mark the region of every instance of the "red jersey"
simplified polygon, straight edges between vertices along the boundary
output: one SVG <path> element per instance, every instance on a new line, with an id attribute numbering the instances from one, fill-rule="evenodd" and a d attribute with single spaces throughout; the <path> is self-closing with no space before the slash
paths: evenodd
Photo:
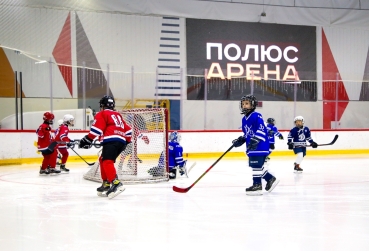
<path id="1" fill-rule="evenodd" d="M 114 141 L 120 141 L 126 143 L 131 141 L 132 134 L 132 130 L 130 126 L 124 121 L 120 113 L 110 109 L 106 109 L 99 112 L 95 115 L 95 119 L 91 126 L 90 131 L 87 138 L 93 139 L 96 137 L 102 138 L 102 143 Z"/>
<path id="2" fill-rule="evenodd" d="M 51 131 L 52 130 L 49 124 L 44 123 L 39 126 L 39 127 L 36 131 L 38 138 L 37 146 L 39 151 L 46 150 L 50 144 L 53 140 L 53 137 Z"/>
<path id="3" fill-rule="evenodd" d="M 59 127 L 55 132 L 55 141 L 60 141 L 69 142 L 71 141 L 68 136 L 69 130 L 68 126 L 64 124 L 63 124 L 59 126 Z M 67 148 L 66 144 L 59 144 L 58 147 L 59 149 L 63 148 Z"/>

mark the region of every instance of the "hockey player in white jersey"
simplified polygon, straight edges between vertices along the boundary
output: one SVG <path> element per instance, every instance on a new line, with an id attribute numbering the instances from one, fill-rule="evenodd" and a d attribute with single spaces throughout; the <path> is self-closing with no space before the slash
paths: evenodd
<path id="1" fill-rule="evenodd" d="M 264 164 L 266 156 L 269 155 L 269 146 L 268 133 L 263 119 L 261 114 L 255 111 L 258 101 L 254 95 L 246 95 L 241 98 L 240 105 L 241 114 L 243 114 L 242 123 L 242 130 L 244 135 L 232 141 L 233 145 L 236 147 L 241 147 L 246 141 L 246 153 L 249 158 L 249 165 L 252 169 L 253 179 L 253 185 L 246 189 L 246 195 L 262 195 L 262 177 L 267 183 L 264 190 L 271 192 L 279 182 L 279 180 L 267 171 L 267 167 Z"/>
<path id="2" fill-rule="evenodd" d="M 302 116 L 298 116 L 294 118 L 295 127 L 290 130 L 288 137 L 288 149 L 293 150 L 296 155 L 296 159 L 294 165 L 294 172 L 299 173 L 301 173 L 303 170 L 300 166 L 301 163 L 306 154 L 306 141 L 308 141 L 313 148 L 317 148 L 318 144 L 311 139 L 311 133 L 309 128 L 305 126 L 304 125 L 304 119 Z"/>

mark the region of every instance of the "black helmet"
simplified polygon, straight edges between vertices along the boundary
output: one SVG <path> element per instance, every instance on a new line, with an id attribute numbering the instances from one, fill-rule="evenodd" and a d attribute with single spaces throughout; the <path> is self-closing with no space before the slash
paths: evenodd
<path id="1" fill-rule="evenodd" d="M 258 103 L 258 102 L 255 96 L 250 94 L 249 95 L 243 96 L 240 101 L 240 104 L 239 108 L 241 112 L 241 114 L 245 114 L 246 116 L 246 114 L 251 112 L 255 110 Z M 246 100 L 250 100 L 249 101 L 251 105 L 251 109 L 244 109 L 242 106 L 242 102 Z"/>
<path id="2" fill-rule="evenodd" d="M 267 121 L 267 123 L 272 124 L 274 125 L 275 123 L 275 119 L 273 118 L 268 118 Z"/>
<path id="3" fill-rule="evenodd" d="M 100 106 L 100 108 L 107 108 L 114 109 L 115 105 L 115 101 L 113 97 L 106 95 L 104 97 L 103 96 L 99 102 Z"/>

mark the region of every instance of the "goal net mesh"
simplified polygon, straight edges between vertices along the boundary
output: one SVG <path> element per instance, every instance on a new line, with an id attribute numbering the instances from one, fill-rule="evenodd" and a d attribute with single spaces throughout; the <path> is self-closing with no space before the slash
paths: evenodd
<path id="1" fill-rule="evenodd" d="M 126 149 L 118 157 L 115 162 L 115 167 L 117 172 L 118 178 L 126 184 L 159 182 L 168 181 L 167 148 L 168 140 L 168 122 L 167 109 L 163 108 L 148 108 L 144 109 L 136 109 L 124 110 L 120 112 L 124 119 L 132 128 L 132 143 L 127 145 Z M 83 177 L 88 180 L 102 182 L 100 171 L 100 167 L 99 158 L 87 173 Z M 153 168 L 161 171 L 153 173 L 148 171 Z M 159 161 L 160 159 L 165 161 Z"/>

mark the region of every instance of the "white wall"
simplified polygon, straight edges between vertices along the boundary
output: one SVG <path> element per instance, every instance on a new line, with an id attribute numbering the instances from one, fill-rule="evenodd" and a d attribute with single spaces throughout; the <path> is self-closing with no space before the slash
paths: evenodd
<path id="1" fill-rule="evenodd" d="M 50 98 L 23 98 L 23 112 L 40 111 L 50 111 Z M 7 109 L 0 109 L 0 122 L 4 118 L 10 115 L 15 114 L 15 98 L 0 98 L 0 106 Z M 77 109 L 78 105 L 78 99 L 60 99 L 56 98 L 52 100 L 53 104 L 53 109 L 56 110 Z M 18 114 L 20 114 L 20 101 L 18 98 Z M 38 120 L 42 123 L 42 117 Z M 1 129 L 1 124 L 0 127 Z"/>
<path id="2" fill-rule="evenodd" d="M 52 52 L 68 14 L 71 13 L 72 53 L 75 52 L 75 12 L 80 17 L 81 21 L 101 68 L 105 70 L 110 65 L 109 77 L 111 90 L 117 99 L 128 99 L 132 94 L 137 98 L 155 98 L 156 68 L 158 64 L 158 54 L 161 34 L 162 16 L 180 17 L 180 65 L 186 73 L 186 47 L 185 18 L 197 18 L 251 22 L 257 22 L 302 25 L 316 25 L 318 29 L 317 41 L 318 81 L 318 100 L 322 100 L 321 71 L 321 30 L 324 29 L 338 67 L 344 79 L 359 81 L 355 84 L 343 81 L 350 100 L 357 100 L 360 93 L 361 84 L 369 43 L 369 17 L 368 10 L 329 9 L 331 1 L 315 1 L 311 6 L 324 8 L 311 8 L 300 1 L 265 1 L 267 17 L 259 17 L 263 7 L 260 1 L 240 1 L 236 3 L 229 1 L 194 1 L 182 0 L 172 1 L 168 0 L 148 1 L 112 1 L 108 3 L 94 0 L 90 1 L 62 1 L 30 0 L 25 7 L 23 1 L 12 1 L 0 7 L 0 45 L 22 50 L 35 56 L 40 55 L 48 60 L 52 57 Z M 239 128 L 239 120 L 238 101 L 208 101 L 206 112 L 204 108 L 204 101 L 188 101 L 184 91 L 183 113 L 183 130 L 221 129 L 228 130 Z M 23 73 L 25 110 L 50 110 L 50 104 L 47 99 L 50 95 L 50 71 L 48 63 L 35 65 L 33 59 L 28 58 L 21 62 L 20 55 L 15 54 L 13 50 L 4 50 L 13 69 Z M 278 128 L 289 129 L 296 114 L 304 116 L 308 127 L 317 129 L 322 128 L 323 114 L 323 101 L 304 103 L 297 103 L 295 112 L 293 102 L 264 102 L 260 111 L 265 118 L 272 117 L 276 119 Z M 56 99 L 54 109 L 77 108 L 76 94 L 77 86 L 75 70 L 73 72 L 73 98 L 69 93 L 57 67 L 53 66 L 52 72 L 53 94 Z M 350 101 L 340 121 L 340 128 L 367 128 L 369 124 L 367 113 L 369 102 L 365 101 L 358 102 Z M 0 104 L 8 109 L 0 110 L 0 119 L 15 112 L 12 99 L 0 99 Z M 135 66 L 134 90 L 132 90 L 131 66 Z M 358 8 L 357 1 L 351 1 L 345 8 Z M 72 54 L 72 62 L 76 64 L 76 55 Z M 363 9 L 369 7 L 361 1 Z M 336 5 L 346 1 L 335 1 Z M 37 99 L 29 102 L 29 97 Z"/>
<path id="3" fill-rule="evenodd" d="M 184 100 L 184 123 L 183 125 L 185 130 L 235 130 L 240 128 L 242 116 L 239 109 L 239 101 L 206 101 L 206 113 L 205 110 L 205 105 L 204 101 L 200 101 Z M 267 102 L 263 101 L 263 107 L 257 108 L 256 111 L 262 114 L 265 121 L 270 117 L 275 118 L 277 128 L 282 129 L 291 129 L 294 125 L 293 121 L 295 116 L 294 106 L 294 102 Z M 304 117 L 306 125 L 310 128 L 315 129 L 322 128 L 322 102 L 298 102 L 296 106 L 296 116 L 301 115 Z M 354 113 L 355 115 L 358 111 L 356 109 Z M 206 116 L 206 122 L 204 121 Z"/>

